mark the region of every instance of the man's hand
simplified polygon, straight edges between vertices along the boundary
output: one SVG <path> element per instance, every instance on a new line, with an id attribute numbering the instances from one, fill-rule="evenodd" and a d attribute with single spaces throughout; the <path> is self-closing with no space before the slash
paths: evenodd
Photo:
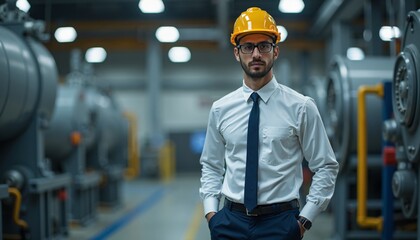
<path id="1" fill-rule="evenodd" d="M 207 220 L 208 223 L 212 217 L 217 213 L 215 212 L 208 212 L 210 213 L 206 214 L 206 216 L 205 216 Z"/>
<path id="2" fill-rule="evenodd" d="M 305 232 L 306 231 L 301 222 L 297 221 L 299 225 L 300 229 L 301 237 L 303 237 Z"/>

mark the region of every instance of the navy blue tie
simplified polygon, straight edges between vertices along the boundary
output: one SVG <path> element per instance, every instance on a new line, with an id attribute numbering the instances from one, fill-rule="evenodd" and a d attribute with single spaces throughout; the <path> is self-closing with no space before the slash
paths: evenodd
<path id="1" fill-rule="evenodd" d="M 258 104 L 259 96 L 256 92 L 251 93 L 251 98 L 253 101 L 253 106 L 249 118 L 248 124 L 247 145 L 246 173 L 245 178 L 245 190 L 244 203 L 246 208 L 250 213 L 257 205 L 258 167 L 258 155 L 259 133 L 259 108 Z"/>

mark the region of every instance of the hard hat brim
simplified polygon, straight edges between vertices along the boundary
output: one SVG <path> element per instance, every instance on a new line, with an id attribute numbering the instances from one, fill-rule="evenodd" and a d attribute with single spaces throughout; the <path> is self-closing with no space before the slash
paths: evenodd
<path id="1" fill-rule="evenodd" d="M 274 40 L 276 44 L 280 41 L 280 35 L 279 33 L 274 31 L 260 30 L 248 30 L 250 31 L 245 31 L 241 33 L 237 34 L 232 34 L 231 37 L 231 42 L 235 47 L 240 40 L 240 39 L 248 35 L 253 34 L 261 34 L 266 35 L 273 38 L 273 42 Z"/>

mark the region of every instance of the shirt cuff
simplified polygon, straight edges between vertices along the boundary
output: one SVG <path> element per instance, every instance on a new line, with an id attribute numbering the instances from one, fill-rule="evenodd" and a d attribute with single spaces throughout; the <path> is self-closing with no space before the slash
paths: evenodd
<path id="1" fill-rule="evenodd" d="M 313 221 L 316 217 L 318 215 L 323 211 L 315 204 L 311 202 L 307 202 L 303 208 L 300 212 L 300 216 L 302 216 L 306 218 L 313 223 Z"/>
<path id="2" fill-rule="evenodd" d="M 217 212 L 218 210 L 219 204 L 219 200 L 217 198 L 211 197 L 209 197 L 203 200 L 204 212 L 204 216 L 208 214 L 210 212 Z"/>

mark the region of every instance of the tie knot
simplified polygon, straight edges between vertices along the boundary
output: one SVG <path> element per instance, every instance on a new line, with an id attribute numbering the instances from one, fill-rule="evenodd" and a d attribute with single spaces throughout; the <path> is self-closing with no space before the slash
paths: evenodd
<path id="1" fill-rule="evenodd" d="M 259 98 L 259 96 L 257 92 L 254 92 L 250 95 L 252 96 L 250 96 L 254 103 L 257 103 Z"/>

